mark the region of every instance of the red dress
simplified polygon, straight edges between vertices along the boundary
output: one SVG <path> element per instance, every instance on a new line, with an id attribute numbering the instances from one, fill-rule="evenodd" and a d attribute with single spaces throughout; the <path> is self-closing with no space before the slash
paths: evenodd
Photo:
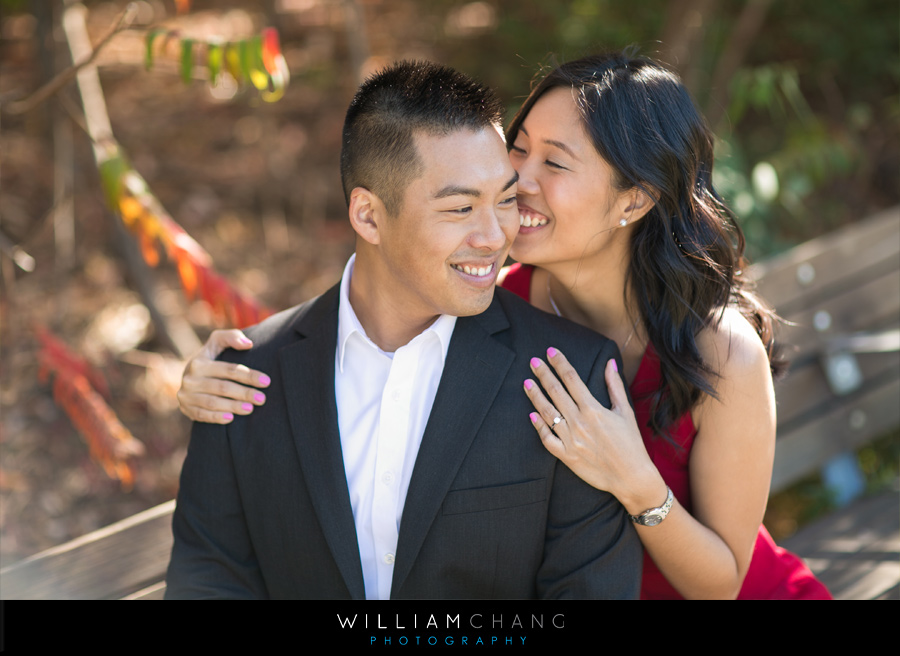
<path id="1" fill-rule="evenodd" d="M 686 412 L 673 427 L 670 435 L 672 442 L 652 433 L 649 424 L 651 408 L 651 395 L 660 387 L 661 377 L 659 361 L 652 345 L 648 345 L 630 389 L 635 406 L 635 415 L 646 448 L 653 462 L 681 505 L 690 513 L 692 508 L 689 473 L 689 456 L 696 432 L 690 412 Z M 766 529 L 761 524 L 749 569 L 737 599 L 831 599 L 829 592 L 798 557 L 776 545 Z M 641 599 L 679 599 L 683 598 L 669 583 L 645 551 L 644 557 Z M 516 265 L 510 269 L 502 286 L 529 301 L 533 267 Z"/>

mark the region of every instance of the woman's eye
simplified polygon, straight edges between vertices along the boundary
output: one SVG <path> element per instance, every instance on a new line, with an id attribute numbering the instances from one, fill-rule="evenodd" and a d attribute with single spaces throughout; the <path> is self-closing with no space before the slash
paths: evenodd
<path id="1" fill-rule="evenodd" d="M 550 160 L 546 160 L 545 162 L 549 167 L 558 169 L 567 170 L 564 166 L 557 164 L 557 163 Z"/>
<path id="2" fill-rule="evenodd" d="M 526 151 L 522 148 L 515 145 L 510 146 L 510 150 L 518 154 L 524 155 Z"/>

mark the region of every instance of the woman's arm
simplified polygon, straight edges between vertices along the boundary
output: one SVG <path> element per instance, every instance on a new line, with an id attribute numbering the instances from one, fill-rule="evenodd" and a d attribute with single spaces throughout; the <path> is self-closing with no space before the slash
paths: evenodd
<path id="1" fill-rule="evenodd" d="M 775 432 L 775 402 L 767 355 L 754 330 L 743 318 L 729 313 L 719 327 L 700 336 L 701 355 L 721 375 L 715 383 L 718 399 L 706 397 L 692 412 L 698 432 L 689 458 L 693 516 L 675 501 L 666 519 L 654 527 L 635 526 L 644 546 L 670 583 L 686 598 L 736 598 L 745 577 L 766 504 L 774 454 Z M 613 493 L 632 516 L 664 504 L 667 486 L 646 452 L 621 379 L 611 363 L 607 365 L 606 378 L 613 404 L 612 410 L 603 409 L 594 400 L 560 353 L 548 358 L 564 386 L 543 362 L 533 369 L 550 398 L 546 399 L 535 384 L 527 392 L 539 413 L 532 416 L 545 447 L 590 484 Z M 547 424 L 560 412 L 565 417 L 552 434 Z"/>
<path id="2" fill-rule="evenodd" d="M 236 364 L 216 361 L 216 357 L 228 348 L 246 350 L 252 347 L 252 342 L 239 330 L 217 330 L 212 333 L 200 352 L 193 356 L 186 366 L 181 387 L 177 395 L 181 412 L 194 421 L 221 424 L 229 424 L 235 414 L 244 415 L 250 414 L 254 407 L 265 403 L 265 394 L 258 389 L 267 387 L 271 381 L 264 373 Z"/>

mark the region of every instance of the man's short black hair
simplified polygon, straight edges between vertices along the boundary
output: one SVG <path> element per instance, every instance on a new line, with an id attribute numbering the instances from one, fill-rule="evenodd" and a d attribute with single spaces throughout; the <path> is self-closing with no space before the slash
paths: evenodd
<path id="1" fill-rule="evenodd" d="M 406 186 L 421 172 L 422 162 L 415 148 L 414 135 L 417 131 L 442 136 L 459 129 L 479 130 L 501 125 L 504 111 L 503 105 L 491 89 L 450 68 L 429 62 L 417 61 L 401 61 L 368 78 L 360 87 L 349 107 L 344 124 L 341 159 L 341 173 L 344 192 L 348 203 L 352 189 L 362 187 L 379 196 L 390 215 L 395 216 L 400 211 Z"/>

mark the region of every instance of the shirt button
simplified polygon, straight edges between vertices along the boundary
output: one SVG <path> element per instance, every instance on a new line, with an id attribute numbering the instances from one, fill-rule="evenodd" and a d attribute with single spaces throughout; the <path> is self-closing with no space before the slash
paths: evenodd
<path id="1" fill-rule="evenodd" d="M 401 393 L 399 389 L 395 389 L 392 393 L 391 396 L 394 401 L 399 401 L 401 397 Z"/>
<path id="2" fill-rule="evenodd" d="M 389 472 L 385 472 L 382 476 L 382 480 L 384 484 L 389 485 L 393 482 L 394 478 L 392 472 L 388 471 Z"/>
<path id="3" fill-rule="evenodd" d="M 394 562 L 395 557 L 392 553 L 385 554 L 385 555 L 383 559 L 384 563 L 388 565 L 392 565 Z"/>

